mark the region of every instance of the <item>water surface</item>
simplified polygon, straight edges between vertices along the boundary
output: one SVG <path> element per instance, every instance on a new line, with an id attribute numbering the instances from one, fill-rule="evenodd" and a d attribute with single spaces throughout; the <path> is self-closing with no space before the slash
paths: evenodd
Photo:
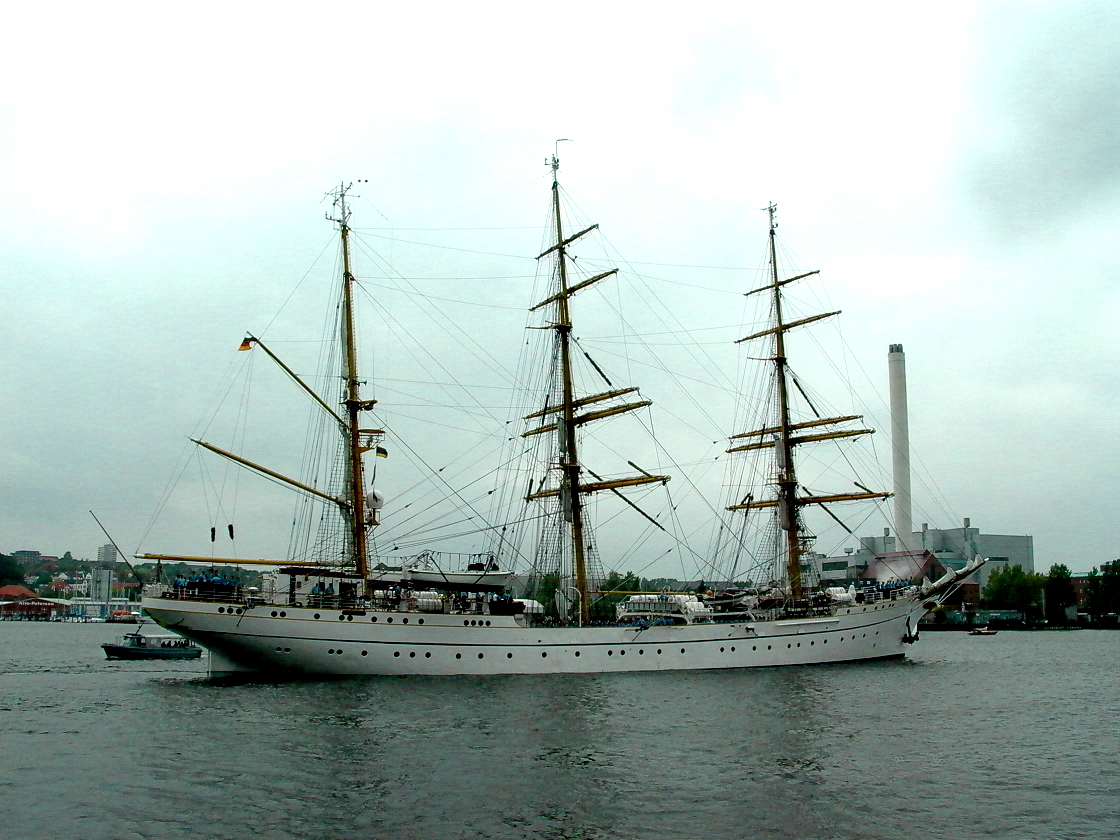
<path id="1" fill-rule="evenodd" d="M 1104 838 L 1120 836 L 1120 633 L 1109 631 L 1013 633 L 978 638 L 956 633 L 924 634 L 907 661 L 740 671 L 540 677 L 366 678 L 316 682 L 233 683 L 209 680 L 202 662 L 106 662 L 98 645 L 122 632 L 112 625 L 0 622 L 0 711 L 6 724 L 0 769 L 6 835 L 15 838 L 129 838 L 311 840 L 349 838 L 699 838 Z"/>

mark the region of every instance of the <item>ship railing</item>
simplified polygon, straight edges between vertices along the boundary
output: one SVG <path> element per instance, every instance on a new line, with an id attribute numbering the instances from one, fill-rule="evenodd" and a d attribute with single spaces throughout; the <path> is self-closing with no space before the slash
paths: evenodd
<path id="1" fill-rule="evenodd" d="M 183 586 L 174 585 L 163 588 L 160 597 L 173 600 L 190 600 L 220 603 L 247 603 L 250 599 L 242 587 L 229 585 L 215 584 L 192 585 Z"/>

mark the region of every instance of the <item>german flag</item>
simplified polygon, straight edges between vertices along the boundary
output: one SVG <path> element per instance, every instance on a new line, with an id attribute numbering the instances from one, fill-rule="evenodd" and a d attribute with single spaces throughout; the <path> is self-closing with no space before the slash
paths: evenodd
<path id="1" fill-rule="evenodd" d="M 375 456 L 382 458 L 388 458 L 388 451 L 384 448 L 379 446 L 375 448 Z"/>
<path id="2" fill-rule="evenodd" d="M 243 340 L 243 341 L 237 351 L 248 351 L 252 349 L 252 339 L 248 337 Z"/>

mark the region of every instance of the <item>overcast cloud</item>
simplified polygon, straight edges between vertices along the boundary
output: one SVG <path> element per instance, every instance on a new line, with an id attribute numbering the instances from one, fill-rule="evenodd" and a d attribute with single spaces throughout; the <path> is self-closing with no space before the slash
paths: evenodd
<path id="1" fill-rule="evenodd" d="M 822 268 L 855 355 L 875 387 L 886 393 L 886 345 L 901 341 L 908 354 L 912 446 L 927 476 L 916 483 L 916 521 L 949 528 L 967 516 L 986 533 L 1034 534 L 1038 568 L 1062 561 L 1078 572 L 1119 556 L 1111 530 L 1120 473 L 1117 246 L 1120 217 L 1120 15 L 1113 4 L 976 2 L 924 6 L 826 3 L 697 5 L 671 12 L 634 4 L 571 4 L 562 8 L 513 4 L 347 4 L 285 14 L 263 4 L 48 6 L 9 11 L 0 49 L 0 299 L 5 317 L 0 389 L 0 549 L 92 557 L 103 540 L 86 511 L 96 508 L 127 550 L 136 546 L 221 373 L 245 331 L 282 330 L 294 313 L 283 301 L 331 240 L 319 198 L 341 179 L 366 178 L 354 223 L 360 227 L 522 227 L 503 237 L 483 233 L 477 251 L 535 256 L 548 193 L 543 160 L 561 136 L 564 186 L 625 256 L 638 263 L 755 267 L 763 257 L 766 202 L 778 202 L 782 237 L 811 268 Z M 462 255 L 410 263 L 419 276 L 532 272 L 479 255 L 473 269 Z M 490 283 L 469 290 L 523 308 L 528 294 Z M 697 320 L 698 296 L 681 287 L 678 309 Z M 391 243 L 384 254 L 415 260 L 405 244 Z"/>

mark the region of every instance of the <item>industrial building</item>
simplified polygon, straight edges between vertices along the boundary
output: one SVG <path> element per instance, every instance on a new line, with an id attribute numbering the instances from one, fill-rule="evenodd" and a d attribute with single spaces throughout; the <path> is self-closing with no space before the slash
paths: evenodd
<path id="1" fill-rule="evenodd" d="M 989 559 L 988 563 L 981 567 L 964 586 L 964 601 L 977 604 L 980 592 L 994 573 L 1004 568 L 1017 565 L 1027 572 L 1035 571 L 1033 537 L 1028 535 L 1007 535 L 985 534 L 965 519 L 962 527 L 949 529 L 931 529 L 924 523 L 921 531 L 911 532 L 909 539 L 899 540 L 885 529 L 882 536 L 860 538 L 860 547 L 837 557 L 818 557 L 820 578 L 835 585 L 845 585 L 875 574 L 877 560 L 908 557 L 911 574 L 921 571 L 933 580 L 949 569 L 958 570 L 978 554 Z"/>
<path id="2" fill-rule="evenodd" d="M 932 529 L 924 522 L 920 531 L 913 531 L 905 362 L 902 344 L 891 344 L 888 355 L 890 390 L 894 523 L 894 536 L 888 527 L 881 536 L 861 537 L 859 549 L 849 548 L 844 555 L 831 557 L 814 555 L 813 564 L 822 581 L 845 586 L 859 580 L 921 574 L 934 579 L 951 569 L 960 569 L 978 554 L 989 559 L 961 589 L 964 603 L 978 604 L 980 593 L 992 575 L 1001 569 L 1017 565 L 1027 572 L 1035 570 L 1033 536 L 984 534 L 966 518 L 960 528 Z"/>

